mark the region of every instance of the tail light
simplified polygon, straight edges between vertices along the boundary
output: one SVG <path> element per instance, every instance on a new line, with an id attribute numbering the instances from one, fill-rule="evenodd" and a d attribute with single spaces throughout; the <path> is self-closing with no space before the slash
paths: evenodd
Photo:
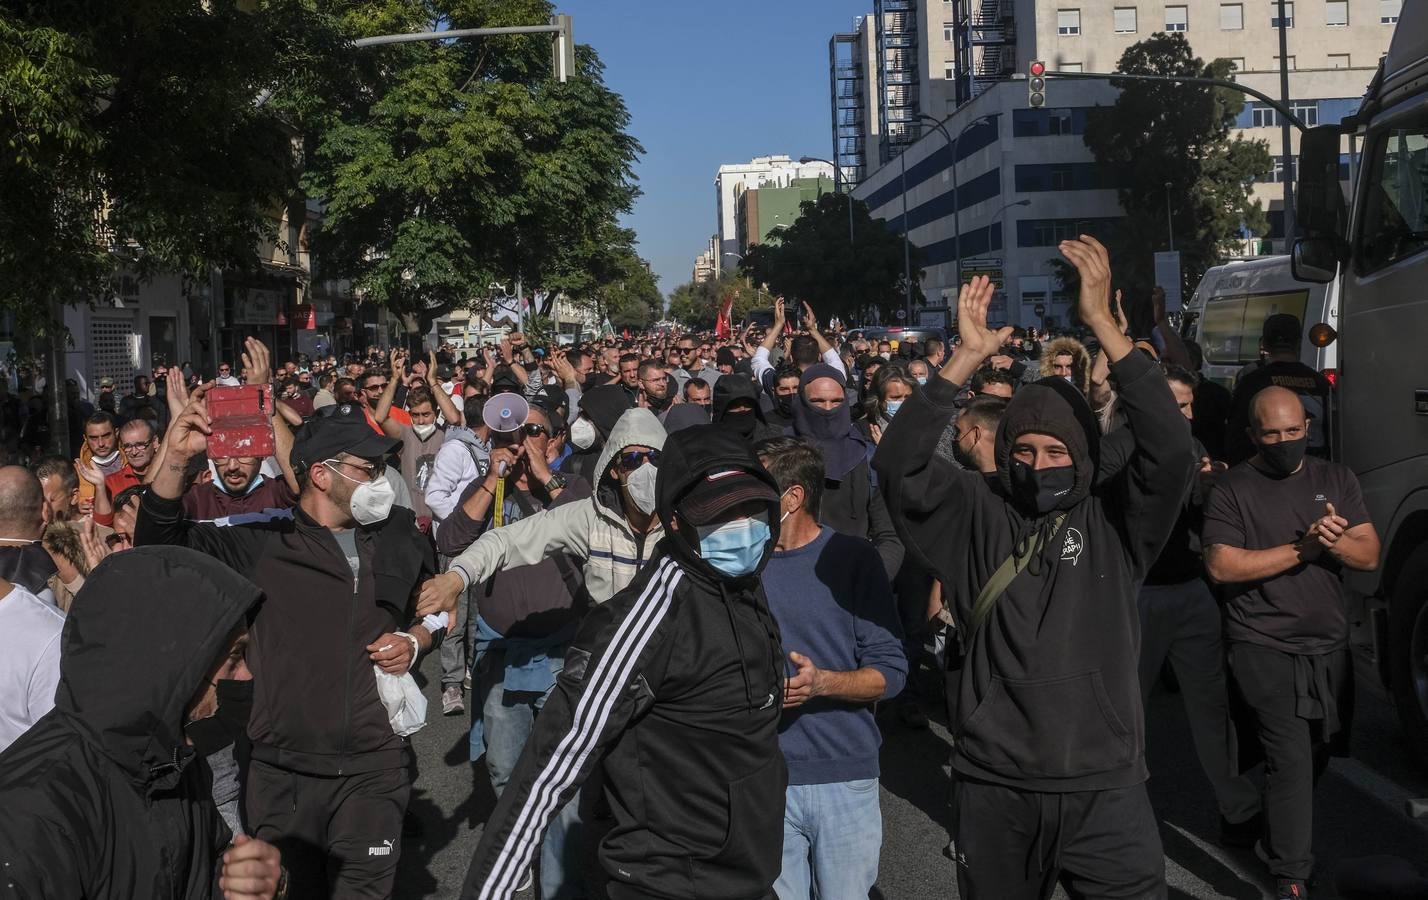
<path id="1" fill-rule="evenodd" d="M 1322 373 L 1326 378 L 1335 390 L 1339 385 L 1339 374 L 1336 368 L 1325 368 Z"/>

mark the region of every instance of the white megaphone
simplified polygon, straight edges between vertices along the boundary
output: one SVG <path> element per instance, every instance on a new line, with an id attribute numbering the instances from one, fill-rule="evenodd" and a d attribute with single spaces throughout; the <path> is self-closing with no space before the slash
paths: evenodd
<path id="1" fill-rule="evenodd" d="M 530 408 L 528 402 L 521 395 L 513 393 L 502 393 L 492 396 L 482 407 L 482 417 L 484 424 L 494 432 L 503 433 L 513 433 L 522 427 L 528 419 Z M 498 476 L 506 475 L 504 462 L 498 470 Z"/>

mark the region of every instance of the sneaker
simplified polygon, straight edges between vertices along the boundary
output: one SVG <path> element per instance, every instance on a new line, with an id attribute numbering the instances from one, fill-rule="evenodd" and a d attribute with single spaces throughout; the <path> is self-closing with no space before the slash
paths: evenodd
<path id="1" fill-rule="evenodd" d="M 531 890 L 533 883 L 533 877 L 531 869 L 527 869 L 524 874 L 522 879 L 516 890 L 517 894 Z"/>
<path id="2" fill-rule="evenodd" d="M 1232 823 L 1221 815 L 1220 820 L 1220 844 L 1225 846 L 1246 848 L 1251 847 L 1264 835 L 1264 822 L 1263 811 L 1256 813 L 1248 819 L 1239 823 Z"/>
<path id="3" fill-rule="evenodd" d="M 1307 900 L 1308 894 L 1305 882 L 1299 880 L 1281 878 L 1277 879 L 1276 900 Z"/>
<path id="4" fill-rule="evenodd" d="M 448 716 L 462 714 L 465 710 L 462 687 L 458 684 L 445 686 L 442 693 L 442 707 L 443 715 Z"/>

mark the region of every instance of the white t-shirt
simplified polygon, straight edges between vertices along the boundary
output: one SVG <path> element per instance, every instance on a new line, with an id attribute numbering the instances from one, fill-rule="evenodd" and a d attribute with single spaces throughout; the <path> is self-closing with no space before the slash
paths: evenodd
<path id="1" fill-rule="evenodd" d="M 53 707 L 60 673 L 60 639 L 65 617 L 59 609 L 17 585 L 0 600 L 0 636 L 4 637 L 8 650 L 0 656 L 0 751 L 4 750 Z"/>

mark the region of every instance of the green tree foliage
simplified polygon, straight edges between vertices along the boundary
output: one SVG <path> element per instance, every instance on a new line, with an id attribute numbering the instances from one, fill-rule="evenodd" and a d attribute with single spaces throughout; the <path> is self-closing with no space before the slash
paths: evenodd
<path id="1" fill-rule="evenodd" d="M 887 322 L 905 303 L 903 237 L 885 222 L 871 218 L 865 204 L 854 201 L 853 239 L 850 247 L 847 197 L 836 194 L 823 194 L 816 202 L 804 201 L 799 218 L 781 233 L 781 240 L 751 247 L 740 266 L 755 284 L 767 284 L 773 294 L 812 303 L 821 317 L 836 316 L 848 322 L 868 321 L 874 310 Z M 913 244 L 911 261 L 915 298 L 920 299 L 921 251 Z"/>
<path id="2" fill-rule="evenodd" d="M 632 167 L 641 147 L 624 131 L 630 119 L 621 98 L 603 85 L 599 58 L 589 46 L 577 47 L 578 73 L 563 85 L 552 77 L 549 34 L 380 46 L 355 52 L 349 89 L 329 105 L 302 97 L 320 127 L 312 129 L 303 188 L 326 206 L 316 246 L 328 271 L 349 277 L 364 295 L 404 313 L 430 316 L 487 296 L 488 284 L 521 281 L 526 285 L 576 298 L 619 281 L 631 243 L 612 223 L 638 196 Z M 430 29 L 439 23 L 452 29 L 538 24 L 547 22 L 553 8 L 544 0 L 326 0 L 321 3 L 347 36 Z"/>
<path id="3" fill-rule="evenodd" d="M 714 328 L 719 310 L 726 296 L 734 299 L 731 317 L 736 329 L 750 310 L 771 306 L 771 296 L 730 270 L 725 270 L 718 279 L 687 283 L 676 287 L 670 294 L 669 317 L 685 326 L 699 330 L 710 330 Z"/>
<path id="4" fill-rule="evenodd" d="M 251 268 L 257 241 L 269 236 L 295 175 L 290 129 L 275 109 L 255 103 L 255 96 L 278 85 L 290 68 L 295 21 L 309 37 L 317 33 L 303 0 L 266 0 L 262 10 L 248 11 L 236 0 L 127 0 L 121 3 L 80 3 L 69 0 L 18 0 L 0 6 L 0 262 L 0 304 L 17 312 L 22 323 L 42 327 L 53 322 L 55 304 L 87 302 L 103 292 L 117 262 L 126 262 L 143 274 L 159 270 L 196 272 L 211 264 Z"/>
<path id="5" fill-rule="evenodd" d="M 1153 252 L 1168 249 L 1166 183 L 1170 184 L 1171 215 L 1186 288 L 1194 286 L 1206 269 L 1218 263 L 1231 249 L 1243 226 L 1259 234 L 1267 228 L 1267 218 L 1259 203 L 1249 198 L 1253 180 L 1271 169 L 1266 143 L 1229 137 L 1231 129 L 1244 104 L 1243 95 L 1233 89 L 1169 83 L 1111 81 L 1121 92 L 1114 105 L 1092 109 L 1083 140 L 1100 164 L 1113 168 L 1122 178 L 1118 194 L 1126 215 L 1111 235 L 1111 252 L 1117 284 L 1125 287 L 1129 296 L 1147 296 L 1154 283 Z M 1194 56 L 1184 35 L 1157 33 L 1125 50 L 1116 70 L 1124 73 L 1229 78 L 1232 63 L 1222 58 L 1207 64 Z"/>

